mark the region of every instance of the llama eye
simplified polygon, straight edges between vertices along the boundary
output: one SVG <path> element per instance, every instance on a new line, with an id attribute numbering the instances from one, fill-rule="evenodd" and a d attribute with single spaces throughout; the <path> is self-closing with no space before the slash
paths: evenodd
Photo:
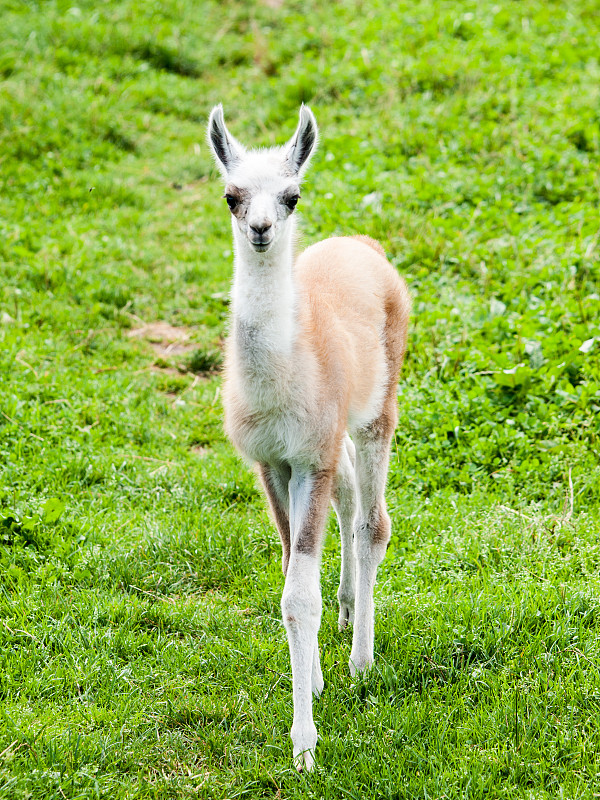
<path id="1" fill-rule="evenodd" d="M 233 211 L 237 208 L 239 201 L 234 195 L 228 194 L 225 197 L 228 206 L 231 211 Z"/>
<path id="2" fill-rule="evenodd" d="M 297 204 L 300 197 L 299 195 L 295 195 L 290 197 L 285 201 L 286 206 L 292 211 L 294 210 Z"/>

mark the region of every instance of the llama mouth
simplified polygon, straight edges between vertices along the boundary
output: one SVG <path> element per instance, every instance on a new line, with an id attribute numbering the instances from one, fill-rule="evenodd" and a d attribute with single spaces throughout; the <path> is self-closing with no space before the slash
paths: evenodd
<path id="1" fill-rule="evenodd" d="M 258 252 L 266 252 L 270 247 L 273 241 L 266 242 L 264 243 L 251 241 L 251 244 L 254 250 Z"/>

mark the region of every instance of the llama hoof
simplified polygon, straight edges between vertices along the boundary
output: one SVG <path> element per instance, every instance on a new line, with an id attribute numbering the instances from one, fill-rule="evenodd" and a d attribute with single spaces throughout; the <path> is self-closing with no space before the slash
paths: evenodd
<path id="1" fill-rule="evenodd" d="M 314 750 L 306 750 L 294 757 L 294 765 L 299 773 L 312 771 L 314 767 Z"/>
<path id="2" fill-rule="evenodd" d="M 314 764 L 317 739 L 317 733 L 316 728 L 313 723 L 308 729 L 299 732 L 298 728 L 293 727 L 291 735 L 293 746 L 293 752 L 294 764 L 299 772 L 308 771 L 312 771 Z"/>
<path id="3" fill-rule="evenodd" d="M 338 624 L 339 631 L 346 629 L 348 625 L 353 623 L 354 619 L 354 592 L 350 593 L 344 590 L 340 587 L 338 594 L 339 609 Z"/>
<path id="4" fill-rule="evenodd" d="M 355 656 L 351 655 L 349 662 L 349 668 L 351 676 L 354 677 L 359 676 L 369 671 L 374 662 L 373 656 Z"/>
<path id="5" fill-rule="evenodd" d="M 338 629 L 341 631 L 345 630 L 348 626 L 352 624 L 354 620 L 354 609 L 348 605 L 344 604 L 340 604 L 340 610 L 338 620 Z"/>

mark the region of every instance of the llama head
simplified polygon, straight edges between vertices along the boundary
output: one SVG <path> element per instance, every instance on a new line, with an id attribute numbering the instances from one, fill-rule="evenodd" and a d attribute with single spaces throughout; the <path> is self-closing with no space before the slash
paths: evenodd
<path id="1" fill-rule="evenodd" d="M 232 214 L 234 228 L 255 252 L 266 252 L 289 228 L 288 221 L 294 210 L 299 199 L 301 179 L 317 142 L 318 129 L 314 115 L 307 106 L 302 105 L 299 114 L 299 124 L 293 136 L 284 146 L 260 150 L 246 150 L 231 134 L 225 124 L 222 106 L 218 105 L 212 110 L 208 125 L 208 140 L 216 160 L 225 180 L 225 198 Z"/>

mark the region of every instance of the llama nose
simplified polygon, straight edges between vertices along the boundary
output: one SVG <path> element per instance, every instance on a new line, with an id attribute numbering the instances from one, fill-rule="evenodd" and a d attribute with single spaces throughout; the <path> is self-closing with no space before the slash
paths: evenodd
<path id="1" fill-rule="evenodd" d="M 272 222 L 264 221 L 262 223 L 256 224 L 251 224 L 250 228 L 251 232 L 261 238 L 269 231 L 272 226 Z"/>

